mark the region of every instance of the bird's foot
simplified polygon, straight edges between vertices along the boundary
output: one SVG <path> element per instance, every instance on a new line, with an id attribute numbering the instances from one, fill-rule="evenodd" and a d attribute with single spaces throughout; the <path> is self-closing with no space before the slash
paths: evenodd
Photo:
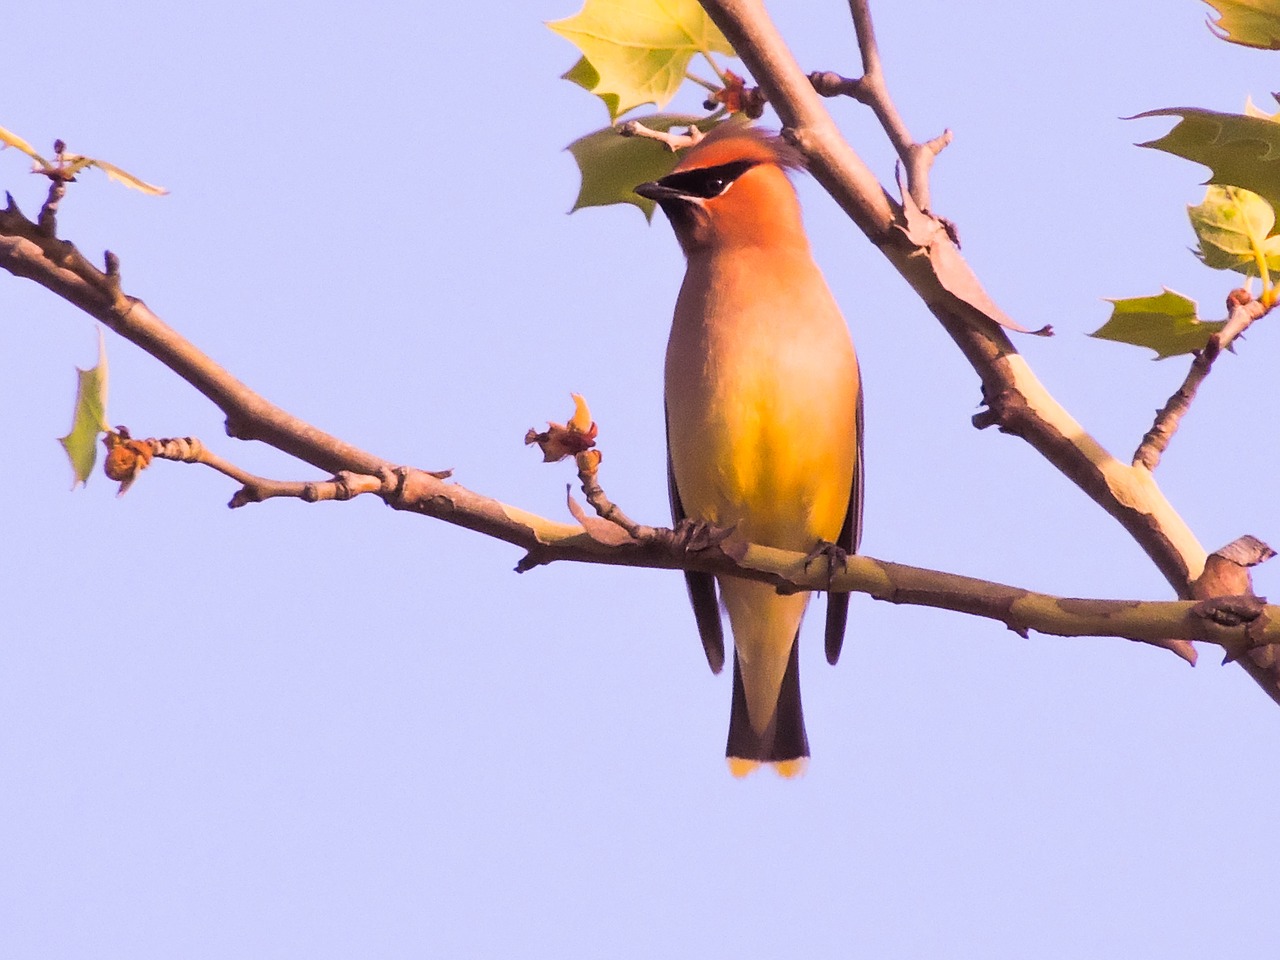
<path id="1" fill-rule="evenodd" d="M 830 592 L 832 581 L 837 572 L 847 571 L 849 553 L 842 547 L 832 542 L 820 539 L 815 546 L 806 556 L 804 562 L 804 568 L 807 573 L 811 564 L 822 558 L 827 559 L 827 591 Z"/>
<path id="2" fill-rule="evenodd" d="M 673 546 L 687 553 L 692 553 L 720 546 L 733 532 L 733 527 L 719 527 L 705 520 L 686 518 L 677 523 L 670 533 L 670 541 Z"/>

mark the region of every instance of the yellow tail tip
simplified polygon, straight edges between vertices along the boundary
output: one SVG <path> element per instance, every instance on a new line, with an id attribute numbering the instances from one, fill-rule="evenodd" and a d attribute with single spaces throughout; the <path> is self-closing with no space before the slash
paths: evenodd
<path id="1" fill-rule="evenodd" d="M 785 779 L 794 779 L 802 776 L 806 773 L 808 765 L 808 757 L 800 757 L 792 760 L 782 761 L 773 764 L 775 772 L 781 777 Z"/>
<path id="2" fill-rule="evenodd" d="M 755 771 L 761 764 L 757 761 L 734 757 L 727 757 L 727 763 L 729 771 L 734 778 L 740 779 L 744 778 Z"/>
<path id="3" fill-rule="evenodd" d="M 808 757 L 801 757 L 790 760 L 774 762 L 767 764 L 773 768 L 776 774 L 785 779 L 794 779 L 804 775 L 808 766 Z M 760 761 L 728 756 L 727 763 L 729 771 L 734 778 L 741 779 L 747 777 L 762 765 Z"/>

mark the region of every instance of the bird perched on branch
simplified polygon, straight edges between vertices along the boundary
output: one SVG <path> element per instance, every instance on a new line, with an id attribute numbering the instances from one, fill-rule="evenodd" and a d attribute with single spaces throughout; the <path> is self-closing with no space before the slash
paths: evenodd
<path id="1" fill-rule="evenodd" d="M 857 549 L 862 503 L 862 404 L 858 364 L 848 328 L 812 256 L 788 170 L 801 168 L 800 155 L 782 140 L 745 125 L 723 124 L 686 152 L 671 174 L 635 189 L 662 207 L 686 256 L 687 270 L 676 306 L 666 357 L 665 383 L 670 499 L 676 524 L 698 521 L 727 529 L 753 543 L 802 552 L 825 553 L 830 563 Z M 725 659 L 716 588 L 728 614 L 734 639 L 733 690 L 727 752 L 731 773 L 741 777 L 766 762 L 787 778 L 803 771 L 809 752 L 801 705 L 796 639 L 810 594 L 781 595 L 769 584 L 694 572 L 685 577 L 708 662 L 718 673 Z M 844 638 L 848 593 L 827 595 L 826 658 L 835 664 Z"/>

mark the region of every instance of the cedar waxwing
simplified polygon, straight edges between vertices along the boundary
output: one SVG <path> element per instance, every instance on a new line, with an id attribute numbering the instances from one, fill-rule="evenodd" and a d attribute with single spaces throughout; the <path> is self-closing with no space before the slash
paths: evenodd
<path id="1" fill-rule="evenodd" d="M 688 261 L 677 303 L 664 366 L 670 499 L 674 521 L 704 521 L 754 543 L 806 553 L 831 543 L 851 553 L 858 545 L 862 496 L 862 404 L 858 365 L 847 325 L 810 253 L 796 194 L 785 171 L 801 166 L 799 155 L 783 141 L 748 126 L 723 124 L 686 152 L 671 174 L 635 190 L 663 207 Z M 734 640 L 733 693 L 726 755 L 732 774 L 742 776 L 767 762 L 786 778 L 802 773 L 809 753 L 801 706 L 797 638 L 809 593 L 782 595 L 766 583 L 686 572 L 689 595 L 708 660 L 715 673 L 724 665 L 724 646 L 716 590 L 727 610 Z M 828 595 L 825 650 L 831 664 L 838 659 L 847 616 L 848 594 Z"/>

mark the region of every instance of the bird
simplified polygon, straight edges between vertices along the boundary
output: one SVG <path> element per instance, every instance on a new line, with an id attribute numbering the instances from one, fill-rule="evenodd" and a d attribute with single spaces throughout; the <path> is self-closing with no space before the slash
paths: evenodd
<path id="1" fill-rule="evenodd" d="M 790 173 L 804 168 L 799 152 L 778 136 L 747 124 L 723 123 L 685 151 L 670 174 L 634 189 L 664 210 L 687 261 L 675 309 L 665 359 L 665 405 L 670 503 L 676 529 L 706 524 L 756 544 L 816 555 L 825 553 L 832 564 L 858 549 L 864 488 L 861 373 L 848 326 L 811 252 Z M 779 594 L 771 584 L 734 577 L 686 571 L 687 588 L 708 664 L 718 674 L 726 658 L 717 594 L 728 614 L 733 640 L 733 687 L 726 755 L 729 771 L 740 779 L 765 764 L 787 779 L 804 773 L 809 755 L 799 684 L 798 633 L 810 593 Z M 834 665 L 843 646 L 849 594 L 827 592 L 825 656 Z"/>

